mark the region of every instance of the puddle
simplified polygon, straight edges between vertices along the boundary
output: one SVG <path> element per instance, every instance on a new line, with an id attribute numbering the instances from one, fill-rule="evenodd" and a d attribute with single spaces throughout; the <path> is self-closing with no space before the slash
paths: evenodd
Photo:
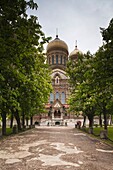
<path id="1" fill-rule="evenodd" d="M 78 133 L 73 135 L 77 136 L 86 136 L 86 134 L 82 133 Z"/>
<path id="2" fill-rule="evenodd" d="M 62 160 L 61 157 L 62 156 L 66 155 L 67 154 L 77 154 L 82 152 L 84 152 L 80 150 L 71 143 L 68 144 L 70 145 L 66 145 L 63 143 L 50 143 L 49 145 L 50 147 L 59 151 L 63 153 L 60 153 L 56 155 L 49 155 L 41 154 L 40 152 L 39 157 L 32 158 L 27 161 L 40 160 L 42 163 L 43 161 L 42 166 L 56 166 L 60 165 L 58 166 L 64 165 L 68 167 L 66 168 L 72 167 L 70 166 L 78 167 L 84 163 L 81 161 L 76 162 L 78 163 L 74 163 Z M 37 151 L 41 151 L 40 149 Z"/>
<path id="3" fill-rule="evenodd" d="M 30 147 L 34 147 L 45 144 L 50 143 L 45 140 L 39 140 L 41 141 L 32 142 L 34 143 L 25 144 L 19 147 L 17 147 L 21 150 L 23 150 L 28 151 Z"/>
<path id="4" fill-rule="evenodd" d="M 37 159 L 45 163 L 42 164 L 42 166 L 56 166 L 61 165 L 59 166 L 64 165 L 70 166 L 79 167 L 80 165 L 76 163 L 67 162 L 60 159 L 60 157 L 64 154 L 60 154 L 56 156 L 47 155 L 39 154 L 40 157 Z"/>
<path id="5" fill-rule="evenodd" d="M 96 149 L 98 151 L 106 153 L 113 153 L 113 150 L 108 150 Z"/>
<path id="6" fill-rule="evenodd" d="M 22 161 L 19 159 L 25 158 L 25 157 L 33 155 L 33 153 L 29 152 L 29 148 L 32 147 L 38 146 L 46 143 L 47 144 L 49 143 L 45 140 L 41 140 L 39 141 L 27 144 L 21 145 L 22 146 L 18 147 L 19 151 L 17 152 L 10 147 L 5 149 L 8 149 L 6 150 L 1 150 L 0 153 L 0 159 L 7 159 L 6 162 L 6 164 L 11 164 Z M 9 152 L 10 149 L 10 154 Z"/>
<path id="7" fill-rule="evenodd" d="M 78 149 L 77 148 L 76 146 L 72 148 L 72 146 L 65 146 L 64 143 L 53 143 L 49 144 L 54 147 L 53 148 L 63 152 L 67 154 L 72 154 L 76 153 L 77 154 L 82 152 L 84 152 Z"/>
<path id="8" fill-rule="evenodd" d="M 2 159 L 6 159 L 5 162 L 5 164 L 12 164 L 22 162 L 22 160 L 21 159 L 26 157 L 28 156 L 32 156 L 35 154 L 30 152 L 29 153 L 29 148 L 32 147 L 37 147 L 36 150 L 39 154 L 39 156 L 35 157 L 33 157 L 27 160 L 27 162 L 32 161 L 39 160 L 43 162 L 42 166 L 46 166 L 47 165 L 49 166 L 64 165 L 68 167 L 72 166 L 77 167 L 79 167 L 82 163 L 83 162 L 79 161 L 76 163 L 74 163 L 62 160 L 61 157 L 67 154 L 77 154 L 83 152 L 71 143 L 66 144 L 66 145 L 63 143 L 51 143 L 46 141 L 48 140 L 39 140 L 41 141 L 36 141 L 32 143 L 26 144 L 24 144 L 18 147 L 19 151 L 18 152 L 12 148 L 10 147 L 5 149 L 8 149 L 6 150 L 1 150 L 0 153 L 0 158 Z M 48 152 L 50 148 L 55 149 L 61 152 L 56 155 L 55 156 L 53 151 L 53 155 L 41 154 L 41 153 L 43 150 L 45 154 L 47 150 Z M 42 149 L 42 145 L 46 145 L 46 147 L 43 147 Z M 40 147 L 41 145 L 41 149 Z M 10 149 L 10 153 L 9 151 Z"/>
<path id="9" fill-rule="evenodd" d="M 11 153 L 8 152 L 10 151 L 0 151 L 0 158 L 3 159 L 13 159 L 18 158 L 16 159 L 23 158 L 24 158 L 31 155 L 33 153 L 31 153 L 27 151 L 22 151 Z"/>
<path id="10" fill-rule="evenodd" d="M 78 161 L 78 163 L 82 165 L 84 163 L 82 161 Z"/>
<path id="11" fill-rule="evenodd" d="M 5 163 L 6 164 L 11 164 L 21 162 L 21 160 L 17 159 L 7 159 Z"/>
<path id="12" fill-rule="evenodd" d="M 72 146 L 74 145 L 71 143 L 67 143 Z"/>

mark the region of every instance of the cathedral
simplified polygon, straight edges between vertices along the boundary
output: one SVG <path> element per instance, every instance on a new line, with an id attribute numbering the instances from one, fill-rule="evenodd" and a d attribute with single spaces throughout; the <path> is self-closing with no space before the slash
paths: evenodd
<path id="1" fill-rule="evenodd" d="M 47 62 L 51 70 L 51 75 L 53 90 L 51 94 L 50 95 L 48 103 L 46 106 L 46 109 L 48 113 L 48 117 L 50 120 L 49 124 L 54 125 L 60 124 L 58 125 L 64 125 L 66 122 L 66 118 L 69 118 L 69 114 L 68 112 L 69 106 L 67 102 L 68 102 L 68 98 L 70 94 L 69 78 L 66 73 L 66 67 L 68 59 L 75 60 L 80 52 L 77 48 L 77 46 L 75 46 L 75 48 L 69 55 L 68 46 L 68 45 L 56 35 L 56 38 L 50 42 L 47 46 L 46 52 L 47 58 Z"/>

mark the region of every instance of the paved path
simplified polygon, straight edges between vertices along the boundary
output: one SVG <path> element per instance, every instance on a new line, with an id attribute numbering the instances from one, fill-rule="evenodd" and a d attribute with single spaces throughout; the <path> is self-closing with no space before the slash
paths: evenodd
<path id="1" fill-rule="evenodd" d="M 37 127 L 37 128 L 27 131 L 18 135 L 7 137 L 9 138 L 0 141 L 0 170 L 113 170 L 113 148 L 100 142 L 96 139 L 90 137 L 85 134 L 70 127 Z"/>

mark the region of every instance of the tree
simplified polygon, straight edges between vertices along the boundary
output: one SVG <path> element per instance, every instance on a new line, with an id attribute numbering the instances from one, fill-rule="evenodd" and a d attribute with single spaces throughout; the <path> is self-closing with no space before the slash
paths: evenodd
<path id="1" fill-rule="evenodd" d="M 107 106 L 109 103 L 112 97 L 111 92 L 110 82 L 110 78 L 108 70 L 109 69 L 107 55 L 103 47 L 101 47 L 95 55 L 96 56 L 93 64 L 95 69 L 95 73 L 93 75 L 94 79 L 95 91 L 95 97 L 97 102 L 98 100 L 98 105 L 101 109 L 104 116 L 104 128 L 107 129 L 107 113 L 108 111 Z"/>
<path id="2" fill-rule="evenodd" d="M 0 113 L 2 117 L 3 126 L 2 129 L 2 135 L 6 134 L 6 115 L 11 112 L 15 117 L 18 123 L 19 130 L 21 129 L 20 124 L 20 119 L 22 115 L 30 116 L 33 111 L 38 107 L 40 109 L 47 100 L 48 95 L 51 89 L 49 72 L 46 64 L 44 64 L 45 60 L 43 51 L 43 47 L 44 43 L 48 42 L 50 38 L 46 38 L 44 34 L 41 29 L 41 27 L 36 16 L 30 16 L 29 18 L 26 12 L 28 8 L 37 9 L 38 5 L 31 0 L 28 1 L 24 0 L 7 0 L 0 2 L 0 55 L 0 83 L 1 81 L 0 88 L 0 109 L 1 107 Z M 43 88 L 40 86 L 43 85 Z M 24 126 L 24 119 L 23 124 Z"/>
<path id="3" fill-rule="evenodd" d="M 103 39 L 105 42 L 102 47 L 100 47 L 98 51 L 93 55 L 89 53 L 79 56 L 78 55 L 78 60 L 71 62 L 71 60 L 68 64 L 68 67 L 67 72 L 70 78 L 70 83 L 72 87 L 72 92 L 70 100 L 70 104 L 72 109 L 80 111 L 80 109 L 83 113 L 83 114 L 88 116 L 89 122 L 89 126 L 92 127 L 93 125 L 93 118 L 96 114 L 100 113 L 100 122 L 102 126 L 101 115 L 102 113 L 104 117 L 104 129 L 107 130 L 107 118 L 109 113 L 112 109 L 113 91 L 113 52 L 113 19 L 112 19 L 107 29 L 105 29 L 101 28 L 101 32 L 103 37 Z"/>
<path id="4" fill-rule="evenodd" d="M 67 72 L 70 78 L 70 83 L 72 87 L 72 94 L 70 98 L 70 105 L 72 110 L 78 111 L 83 113 L 84 118 L 85 120 L 87 115 L 89 120 L 89 125 L 92 129 L 93 124 L 93 120 L 95 113 L 95 101 L 93 95 L 94 97 L 94 90 L 92 86 L 92 76 L 91 78 L 92 72 L 92 64 L 93 58 L 89 51 L 88 53 L 83 55 L 79 55 L 77 60 L 75 61 L 69 61 L 68 66 Z"/>

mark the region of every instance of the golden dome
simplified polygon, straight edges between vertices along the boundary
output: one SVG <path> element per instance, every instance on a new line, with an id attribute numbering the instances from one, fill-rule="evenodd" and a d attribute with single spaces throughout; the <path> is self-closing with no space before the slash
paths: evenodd
<path id="1" fill-rule="evenodd" d="M 75 49 L 70 53 L 69 57 L 73 59 L 76 58 L 77 58 L 78 54 L 82 54 L 82 53 L 78 48 L 77 50 L 77 46 L 75 46 Z"/>
<path id="2" fill-rule="evenodd" d="M 56 49 L 60 50 L 63 50 L 67 52 L 68 54 L 68 47 L 66 43 L 58 38 L 58 34 L 56 37 L 56 38 L 47 45 L 47 52 L 54 50 L 58 50 Z"/>

